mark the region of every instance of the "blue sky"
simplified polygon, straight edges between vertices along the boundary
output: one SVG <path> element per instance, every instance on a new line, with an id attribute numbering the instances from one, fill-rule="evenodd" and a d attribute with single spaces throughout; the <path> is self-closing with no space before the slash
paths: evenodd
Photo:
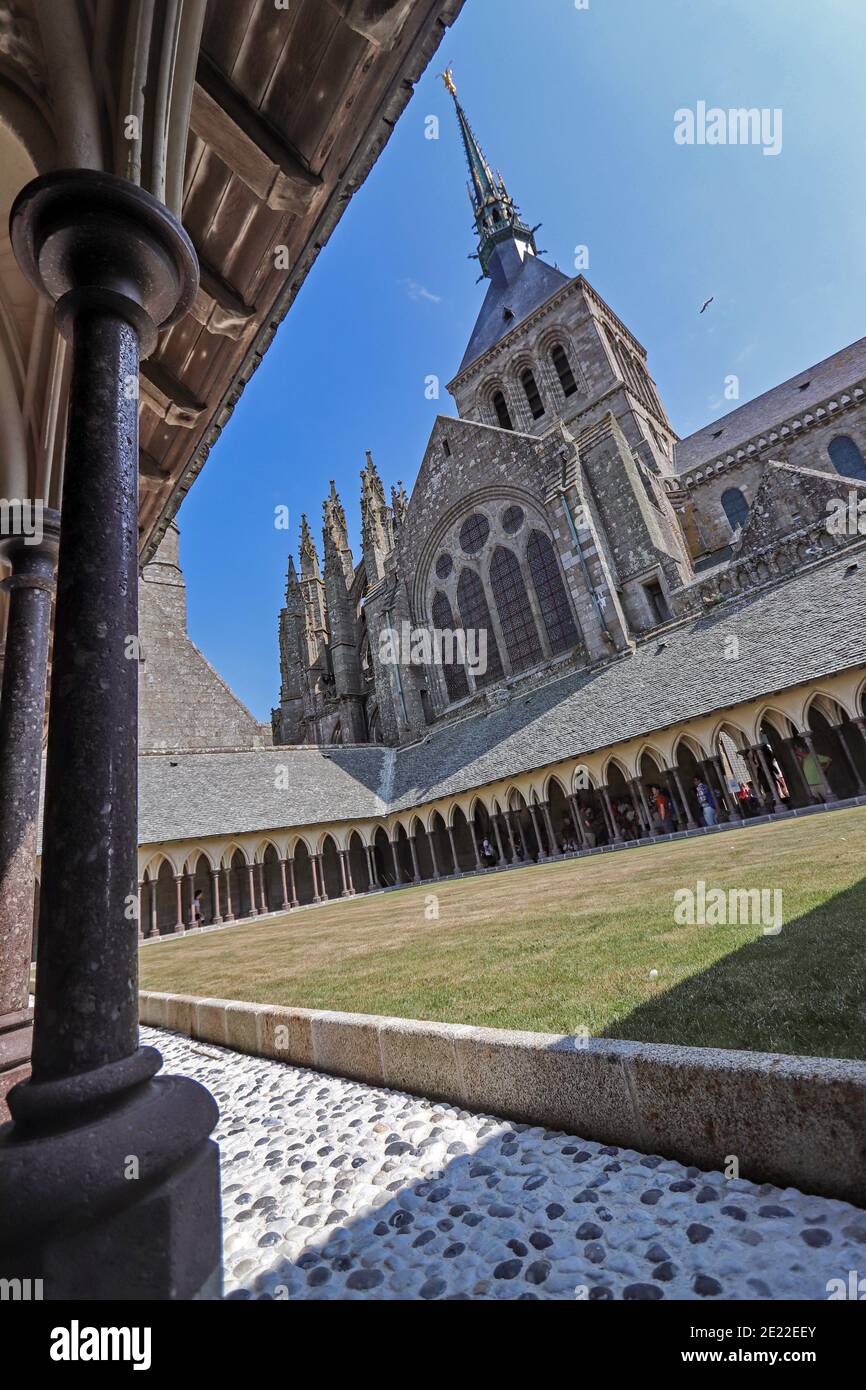
<path id="1" fill-rule="evenodd" d="M 369 178 L 349 207 L 180 511 L 181 553 L 187 580 L 190 635 L 241 698 L 264 720 L 278 699 L 277 619 L 302 511 L 320 538 L 322 501 L 333 477 L 343 497 L 358 558 L 358 474 L 371 448 L 387 490 L 400 478 L 411 489 L 436 413 L 454 413 L 444 385 L 455 374 L 482 300 L 462 153 L 450 99 L 435 74 L 451 61 L 460 97 L 492 164 L 501 171 L 551 262 L 572 273 L 576 245 L 589 247 L 588 279 L 649 350 L 649 363 L 674 426 L 684 436 L 732 407 L 723 395 L 726 376 L 739 375 L 743 402 L 863 335 L 866 107 L 862 97 L 866 4 L 849 0 L 590 0 L 586 11 L 565 0 L 469 0 Z M 776 158 L 750 146 L 685 146 L 674 143 L 674 112 L 701 102 L 720 107 L 781 108 L 783 142 Z M 425 380 L 434 373 L 443 383 L 439 402 L 425 398 Z M 275 529 L 274 510 L 290 509 L 291 530 Z M 424 138 L 428 116 L 440 117 L 439 140 Z M 703 317 L 697 311 L 711 294 L 715 301 Z"/>

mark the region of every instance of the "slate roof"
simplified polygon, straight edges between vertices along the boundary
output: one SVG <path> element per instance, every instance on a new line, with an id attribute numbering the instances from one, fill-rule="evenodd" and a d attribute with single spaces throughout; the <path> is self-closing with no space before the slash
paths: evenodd
<path id="1" fill-rule="evenodd" d="M 706 426 L 676 444 L 675 461 L 676 472 L 681 474 L 701 465 L 764 432 L 777 428 L 786 418 L 807 411 L 828 397 L 866 377 L 866 336 Z"/>
<path id="2" fill-rule="evenodd" d="M 666 632 L 602 668 L 568 675 L 485 715 L 477 714 L 432 730 L 423 741 L 397 750 L 379 747 L 281 748 L 232 753 L 146 755 L 141 760 L 140 843 L 379 816 L 582 754 L 781 689 L 866 662 L 866 551 L 861 547 L 773 588 L 736 600 Z M 725 660 L 725 640 L 732 633 L 740 638 L 740 659 Z M 289 768 L 290 790 L 277 791 L 275 783 L 279 766 Z"/>
<path id="3" fill-rule="evenodd" d="M 344 748 L 305 746 L 245 750 L 141 755 L 139 762 L 139 840 L 140 844 L 327 822 L 336 819 L 358 819 L 382 815 L 388 808 L 381 795 L 394 750 L 373 745 Z"/>
<path id="4" fill-rule="evenodd" d="M 491 280 L 458 374 L 487 352 L 568 282 L 570 277 L 534 255 L 527 255 L 518 274 L 509 276 L 508 283 L 501 277 Z M 513 317 L 505 317 L 505 309 L 510 309 Z"/>

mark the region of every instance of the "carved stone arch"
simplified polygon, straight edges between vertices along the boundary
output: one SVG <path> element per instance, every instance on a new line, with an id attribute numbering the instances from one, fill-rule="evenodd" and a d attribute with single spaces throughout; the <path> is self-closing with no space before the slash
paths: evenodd
<path id="1" fill-rule="evenodd" d="M 180 872 L 175 867 L 172 860 L 166 852 L 162 850 L 158 850 L 151 853 L 146 862 L 141 874 L 142 880 L 152 881 L 156 878 L 163 863 L 167 863 L 172 869 L 173 872 Z"/>
<path id="2" fill-rule="evenodd" d="M 807 729 L 810 712 L 815 709 L 834 724 L 839 722 L 844 706 L 838 698 L 825 691 L 820 689 L 810 691 L 804 699 L 798 721 L 802 729 Z"/>
<path id="3" fill-rule="evenodd" d="M 476 407 L 483 422 L 498 428 L 508 428 L 500 418 L 496 407 L 495 398 L 499 392 L 503 395 L 513 430 L 519 418 L 516 412 L 512 389 L 504 374 L 496 373 L 486 377 L 476 392 Z"/>
<path id="4" fill-rule="evenodd" d="M 629 777 L 629 772 L 626 762 L 621 755 L 610 753 L 605 757 L 602 767 L 601 780 L 604 785 L 608 784 L 612 772 L 617 772 L 622 776 L 623 780 L 627 782 Z"/>
<path id="5" fill-rule="evenodd" d="M 565 797 L 568 793 L 567 784 L 569 778 L 563 774 L 551 772 L 544 777 L 542 781 L 542 789 L 541 800 L 549 800 L 551 786 L 555 783 L 559 786 L 560 790 Z"/>
<path id="6" fill-rule="evenodd" d="M 667 760 L 662 752 L 650 741 L 646 741 L 640 747 L 632 758 L 633 776 L 639 778 L 644 778 L 642 767 L 644 758 L 650 759 L 656 766 L 657 773 L 661 774 L 668 768 Z"/>
<path id="7" fill-rule="evenodd" d="M 235 853 L 240 853 L 243 859 L 245 864 L 249 865 L 252 862 L 248 855 L 246 845 L 234 840 L 227 844 L 222 854 L 221 861 L 221 867 L 229 867 L 234 857 Z"/>
<path id="8" fill-rule="evenodd" d="M 774 704 L 765 703 L 761 707 L 754 721 L 754 726 L 756 739 L 760 737 L 760 730 L 762 725 L 766 725 L 777 733 L 780 738 L 785 739 L 803 731 L 791 714 L 787 713 Z"/>
<path id="9" fill-rule="evenodd" d="M 509 363 L 507 373 L 519 402 L 522 421 L 527 430 L 534 430 L 540 421 L 549 418 L 552 414 L 548 383 L 536 355 L 525 347 L 520 349 Z M 543 410 L 540 415 L 533 414 L 530 398 L 531 393 L 525 380 L 530 374 L 534 382 Z"/>
<path id="10" fill-rule="evenodd" d="M 273 849 L 278 858 L 280 857 L 280 851 L 273 837 L 269 836 L 264 836 L 257 844 L 253 853 L 253 863 L 259 863 L 263 862 L 263 858 L 268 845 Z"/>
<path id="11" fill-rule="evenodd" d="M 197 846 L 190 850 L 185 859 L 182 871 L 186 874 L 194 874 L 201 858 L 205 859 L 207 863 L 209 871 L 218 867 L 212 854 L 207 848 L 201 846 Z"/>
<path id="12" fill-rule="evenodd" d="M 553 392 L 552 399 L 559 404 L 574 400 L 585 399 L 589 394 L 585 373 L 576 351 L 573 336 L 563 325 L 548 325 L 538 340 L 537 349 L 539 360 L 543 363 L 545 375 Z M 554 361 L 554 354 L 558 348 L 563 353 L 574 382 L 575 390 L 566 395 L 565 384 Z"/>

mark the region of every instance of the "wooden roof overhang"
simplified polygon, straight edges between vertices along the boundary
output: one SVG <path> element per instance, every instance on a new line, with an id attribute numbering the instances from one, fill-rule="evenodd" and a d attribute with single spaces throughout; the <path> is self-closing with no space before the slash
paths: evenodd
<path id="1" fill-rule="evenodd" d="M 295 0 L 285 9 L 268 0 L 208 0 L 193 94 L 183 196 L 183 221 L 200 257 L 201 285 L 192 312 L 164 336 L 155 354 L 143 365 L 141 385 L 140 538 L 142 561 L 150 557 L 202 466 L 324 244 L 383 149 L 414 88 L 462 6 L 464 0 Z"/>

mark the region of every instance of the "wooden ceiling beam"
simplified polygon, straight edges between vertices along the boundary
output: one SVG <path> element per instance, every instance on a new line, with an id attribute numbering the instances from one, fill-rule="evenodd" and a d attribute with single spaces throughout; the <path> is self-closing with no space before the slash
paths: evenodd
<path id="1" fill-rule="evenodd" d="M 202 55 L 198 64 L 190 120 L 191 128 L 256 196 L 273 210 L 305 215 L 324 188 L 323 180 L 309 171 L 261 115 L 208 59 Z"/>
<path id="2" fill-rule="evenodd" d="M 249 329 L 255 326 L 255 308 L 246 304 L 236 290 L 200 257 L 200 280 L 198 292 L 190 311 L 192 317 L 211 333 L 240 340 Z"/>
<path id="3" fill-rule="evenodd" d="M 341 15 L 348 27 L 382 49 L 390 50 L 397 41 L 415 0 L 328 0 Z"/>
<path id="4" fill-rule="evenodd" d="M 196 399 L 185 385 L 172 375 L 159 360 L 152 358 L 142 363 L 140 371 L 140 402 L 159 418 L 165 420 L 168 424 L 185 428 L 193 428 L 207 408 L 206 404 Z"/>

